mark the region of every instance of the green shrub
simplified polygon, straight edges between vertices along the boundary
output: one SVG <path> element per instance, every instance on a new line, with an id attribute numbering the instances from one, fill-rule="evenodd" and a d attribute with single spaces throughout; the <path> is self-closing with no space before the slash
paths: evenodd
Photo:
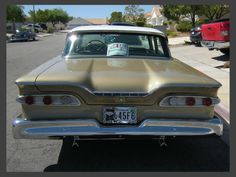
<path id="1" fill-rule="evenodd" d="M 144 27 L 154 28 L 153 27 L 153 25 L 149 24 L 145 24 Z"/>
<path id="2" fill-rule="evenodd" d="M 192 27 L 192 25 L 190 21 L 181 21 L 177 24 L 176 28 L 178 31 L 183 32 L 190 32 Z"/>
<path id="3" fill-rule="evenodd" d="M 136 25 L 139 26 L 143 27 L 145 24 L 145 22 L 143 21 L 138 21 L 137 20 Z"/>
<path id="4" fill-rule="evenodd" d="M 166 32 L 165 32 L 168 37 L 174 37 L 178 36 L 178 33 L 174 31 L 170 30 L 166 30 Z"/>
<path id="5" fill-rule="evenodd" d="M 167 21 L 168 24 L 171 25 L 173 24 L 171 20 Z"/>
<path id="6" fill-rule="evenodd" d="M 164 26 L 167 26 L 168 24 L 167 20 L 166 22 L 165 20 L 163 23 Z"/>
<path id="7" fill-rule="evenodd" d="M 19 29 L 20 31 L 24 31 L 31 30 L 31 29 L 25 26 L 21 26 Z"/>
<path id="8" fill-rule="evenodd" d="M 49 26 L 47 29 L 47 33 L 53 33 L 54 31 L 53 27 Z"/>

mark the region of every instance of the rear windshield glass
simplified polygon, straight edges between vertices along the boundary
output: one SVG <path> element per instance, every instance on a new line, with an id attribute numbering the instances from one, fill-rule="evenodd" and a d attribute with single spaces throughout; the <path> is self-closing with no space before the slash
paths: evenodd
<path id="1" fill-rule="evenodd" d="M 117 56 L 121 57 L 123 56 L 127 57 L 131 56 L 139 56 L 162 57 L 169 57 L 169 52 L 167 46 L 166 39 L 161 36 L 139 34 L 115 33 L 80 33 L 76 34 L 72 34 L 67 36 L 66 42 L 64 50 L 64 54 L 67 58 L 88 57 L 106 57 Z"/>

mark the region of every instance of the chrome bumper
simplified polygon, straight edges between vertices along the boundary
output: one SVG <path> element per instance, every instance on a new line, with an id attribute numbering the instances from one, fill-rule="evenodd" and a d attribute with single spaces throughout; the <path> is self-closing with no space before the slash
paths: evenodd
<path id="1" fill-rule="evenodd" d="M 229 48 L 230 46 L 230 42 L 224 42 L 210 41 L 202 41 L 202 46 L 207 47 L 211 49 L 218 49 Z"/>
<path id="2" fill-rule="evenodd" d="M 18 118 L 14 120 L 13 125 L 13 132 L 14 138 L 19 139 L 51 139 L 60 137 L 71 136 L 87 136 L 102 135 L 106 136 L 113 135 L 133 135 L 137 136 L 140 135 L 163 136 L 179 136 L 183 135 L 185 136 L 204 135 L 215 134 L 219 136 L 223 134 L 223 126 L 222 122 L 216 115 L 213 119 L 209 120 L 200 121 L 192 120 L 181 120 L 159 119 L 147 119 L 143 121 L 140 125 L 120 126 L 106 126 L 102 125 L 93 119 L 87 119 L 65 120 L 39 121 L 35 121 L 25 120 L 22 118 Z"/>

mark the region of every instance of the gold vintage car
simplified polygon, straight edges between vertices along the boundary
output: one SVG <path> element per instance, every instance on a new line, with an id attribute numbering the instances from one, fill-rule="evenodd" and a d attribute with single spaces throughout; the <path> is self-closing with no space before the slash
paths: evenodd
<path id="1" fill-rule="evenodd" d="M 143 135 L 151 137 L 207 135 L 211 134 L 222 135 L 223 129 L 221 120 L 214 115 L 214 105 L 220 103 L 216 93 L 221 84 L 209 77 L 172 57 L 169 50 L 167 39 L 163 33 L 156 29 L 131 26 L 98 25 L 94 26 L 84 26 L 75 28 L 68 33 L 65 44 L 63 55 L 55 58 L 38 67 L 26 75 L 16 80 L 19 92 L 17 100 L 22 106 L 22 114 L 17 117 L 13 123 L 13 132 L 15 138 L 27 139 L 76 137 L 76 139 L 110 137 L 139 137 Z"/>

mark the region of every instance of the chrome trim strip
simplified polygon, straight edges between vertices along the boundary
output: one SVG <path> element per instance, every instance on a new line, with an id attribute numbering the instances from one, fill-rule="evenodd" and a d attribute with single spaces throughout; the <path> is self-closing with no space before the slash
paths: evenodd
<path id="1" fill-rule="evenodd" d="M 15 119 L 12 125 L 14 138 L 19 139 L 51 139 L 56 137 L 73 136 L 78 136 L 109 135 L 132 135 L 136 136 L 141 135 L 164 136 L 176 136 L 187 135 L 187 136 L 215 134 L 219 136 L 223 134 L 223 126 L 222 122 L 216 115 L 213 119 L 209 120 L 186 120 L 174 119 L 176 120 L 168 119 L 147 119 L 143 121 L 140 125 L 120 126 L 116 125 L 112 126 L 105 126 L 100 124 L 94 119 L 87 119 L 65 120 L 38 121 L 33 121 L 27 120 L 19 117 Z"/>
<path id="2" fill-rule="evenodd" d="M 119 92 L 103 91 L 95 91 L 92 93 L 96 96 L 110 96 L 125 97 L 144 97 L 150 94 L 147 92 Z"/>

